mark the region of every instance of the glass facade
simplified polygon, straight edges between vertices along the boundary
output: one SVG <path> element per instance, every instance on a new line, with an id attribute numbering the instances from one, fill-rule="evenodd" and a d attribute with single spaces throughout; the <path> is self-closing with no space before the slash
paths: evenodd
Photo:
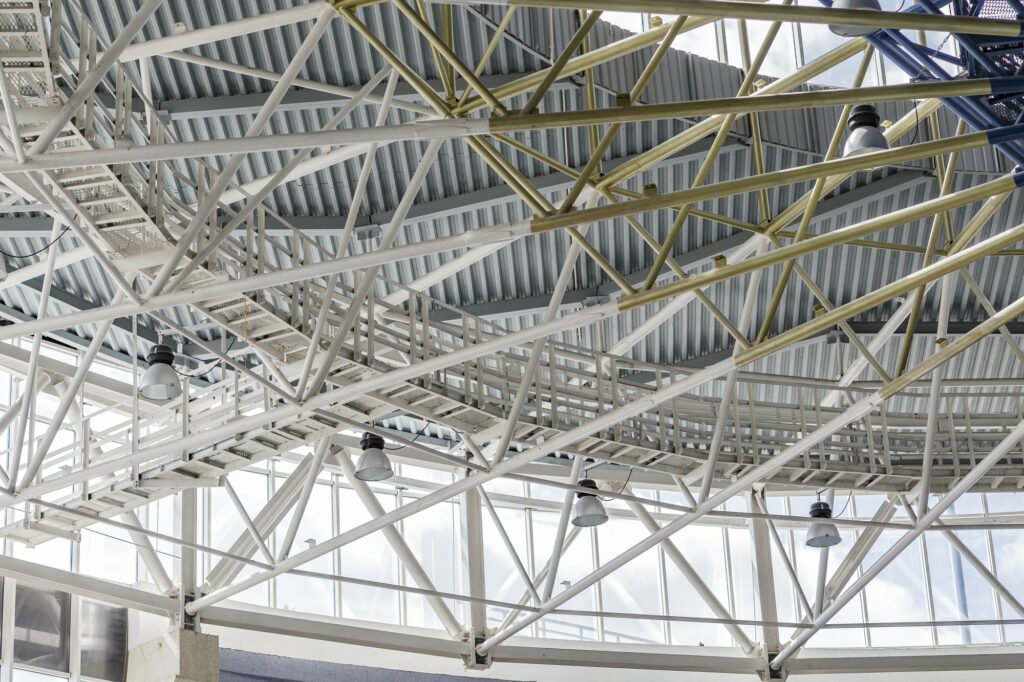
<path id="1" fill-rule="evenodd" d="M 995 576 L 1011 594 L 1024 594 L 1024 541 L 1017 532 L 995 528 L 956 531 L 955 544 L 937 527 L 914 542 L 808 644 L 812 647 L 926 646 L 1024 642 L 1024 625 L 997 622 L 1018 617 L 1014 607 L 998 594 L 985 574 Z M 715 615 L 663 546 L 648 551 L 523 631 L 526 636 L 630 644 L 732 646 L 735 637 Z M 423 596 L 401 589 L 417 587 L 382 533 L 373 533 L 303 567 L 307 575 L 287 574 L 238 594 L 237 601 L 313 615 L 440 629 L 442 624 Z M 124 676 L 128 622 L 126 610 L 55 591 L 18 584 L 13 594 L 12 632 L 3 636 L 12 648 L 7 664 L 20 669 L 14 680 L 59 675 L 62 679 L 119 680 Z M 509 605 L 533 603 L 517 563 L 531 576 L 542 576 L 550 559 L 565 490 L 535 482 L 496 480 L 484 486 L 501 528 L 488 511 L 483 514 L 484 550 L 488 625 L 498 628 L 514 615 Z M 752 535 L 745 513 L 755 512 L 749 497 L 736 497 L 725 508 L 738 517 L 707 517 L 679 531 L 671 540 L 717 600 L 739 619 L 761 619 Z M 79 542 L 58 537 L 34 548 L 8 541 L 4 551 L 10 556 L 127 585 L 153 581 L 126 530 L 99 523 L 81 528 Z M 773 544 L 772 567 L 780 635 L 785 641 L 805 614 L 804 599 L 813 603 L 820 555 L 803 544 L 804 523 L 785 517 L 806 517 L 813 495 L 768 496 L 768 512 L 775 516 L 785 560 Z M 438 590 L 456 595 L 467 593 L 459 497 L 402 520 L 398 528 Z M 649 533 L 623 502 L 608 500 L 609 523 L 569 533 L 552 586 L 553 595 L 571 586 Z M 317 478 L 291 548 L 293 554 L 370 520 L 370 515 L 337 467 L 327 466 Z M 256 518 L 311 449 L 305 447 L 230 474 L 230 480 L 249 516 Z M 454 479 L 450 471 L 396 460 L 396 482 L 373 484 L 374 494 L 385 512 L 406 505 Z M 225 549 L 246 535 L 247 530 L 223 487 L 200 489 L 200 543 Z M 960 498 L 945 518 L 992 522 L 1024 513 L 1024 494 L 972 493 Z M 168 495 L 137 510 L 144 528 L 175 537 L 181 496 Z M 886 500 L 884 495 L 836 493 L 835 511 L 838 518 L 868 521 Z M 669 505 L 687 504 L 678 489 L 633 483 L 632 494 Z M 865 528 L 843 527 L 841 544 L 832 549 L 827 576 L 832 577 Z M 179 575 L 180 545 L 163 539 L 153 539 L 154 550 L 170 576 Z M 901 531 L 885 530 L 852 575 L 856 576 L 889 548 Z M 293 510 L 287 513 L 266 540 L 270 551 L 278 557 Z M 205 581 L 223 558 L 199 552 L 199 582 Z M 0 371 L 0 395 L 17 396 L 17 379 Z M 647 505 L 659 524 L 673 518 L 677 512 Z M 445 600 L 463 623 L 468 615 L 465 601 Z M 42 400 L 37 415 L 41 429 L 53 403 Z M 756 642 L 764 636 L 759 625 L 740 626 Z M 119 422 L 109 411 L 96 416 L 97 425 Z M 9 522 L 22 517 L 24 507 L 7 508 Z M 794 586 L 785 564 L 788 559 L 800 581 Z M 907 515 L 897 506 L 894 522 L 908 523 Z M 246 565 L 238 575 L 243 579 L 259 569 Z M 506 533 L 516 557 L 499 537 Z M 538 577 L 535 587 L 543 592 L 546 580 Z M 932 624 L 928 621 L 965 621 L 961 624 Z"/>

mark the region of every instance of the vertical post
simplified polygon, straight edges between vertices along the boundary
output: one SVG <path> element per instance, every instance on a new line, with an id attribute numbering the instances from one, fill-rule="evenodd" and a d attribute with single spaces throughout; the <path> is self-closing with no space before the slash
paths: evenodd
<path id="1" fill-rule="evenodd" d="M 762 628 L 765 653 L 769 656 L 776 654 L 780 647 L 779 628 L 772 624 L 778 620 L 778 613 L 775 595 L 775 587 L 771 541 L 767 520 L 763 518 L 751 518 L 750 525 L 754 557 L 755 577 L 760 607 L 760 617 L 765 623 Z M 764 487 L 751 491 L 749 500 L 751 511 L 757 511 L 761 508 L 766 508 L 764 497 Z"/>
<path id="2" fill-rule="evenodd" d="M 470 488 L 461 499 L 462 555 L 464 572 L 470 597 L 477 599 L 486 598 L 485 569 L 484 561 L 485 555 L 482 522 L 481 492 L 479 488 Z M 489 656 L 478 656 L 475 651 L 476 646 L 487 637 L 487 605 L 481 601 L 470 601 L 468 605 L 468 623 L 470 647 L 467 662 L 469 668 L 477 669 L 489 667 L 490 661 Z"/>
<path id="3" fill-rule="evenodd" d="M 194 547 L 183 543 L 197 543 L 197 488 L 189 488 L 182 491 L 179 509 L 180 519 L 180 531 L 183 542 L 180 548 L 181 557 L 180 561 L 181 565 L 180 577 L 181 583 L 180 594 L 183 605 L 193 598 L 196 594 L 197 566 L 197 556 Z M 197 617 L 190 618 L 183 608 L 181 612 L 182 620 L 178 625 L 182 627 L 194 628 Z"/>

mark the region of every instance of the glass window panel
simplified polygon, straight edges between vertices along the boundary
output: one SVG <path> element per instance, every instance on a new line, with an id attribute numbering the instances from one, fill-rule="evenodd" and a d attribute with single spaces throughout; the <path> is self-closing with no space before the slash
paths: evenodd
<path id="1" fill-rule="evenodd" d="M 991 620 L 997 618 L 993 591 L 988 583 L 965 557 L 960 557 L 960 567 L 963 577 L 963 591 L 966 601 L 966 618 L 974 620 Z M 989 566 L 989 555 L 985 531 L 976 530 L 972 531 L 961 531 L 956 533 L 972 553 L 987 567 Z M 988 626 L 969 626 L 970 644 L 991 644 L 999 642 L 998 626 L 990 625 Z"/>
<path id="2" fill-rule="evenodd" d="M 659 553 L 656 546 L 636 558 L 601 581 L 603 611 L 661 614 L 658 561 Z M 598 530 L 598 540 L 601 558 L 605 562 L 624 552 L 647 534 L 646 530 L 639 522 L 620 519 L 611 519 Z M 660 621 L 649 620 L 604 618 L 605 641 L 629 643 L 664 643 L 664 629 Z"/>
<path id="3" fill-rule="evenodd" d="M 927 596 L 923 580 L 922 546 L 918 540 L 898 555 L 865 589 L 869 619 L 873 621 L 928 621 Z M 929 627 L 907 628 L 887 628 L 871 629 L 872 642 L 882 642 L 889 646 L 926 646 L 932 643 Z M 897 540 L 902 536 L 902 532 L 886 530 L 868 553 L 863 566 L 871 566 Z"/>
<path id="4" fill-rule="evenodd" d="M 552 594 L 557 594 L 592 572 L 594 568 L 592 534 L 589 529 L 582 529 L 571 544 L 567 545 L 560 562 Z M 544 638 L 597 640 L 597 624 L 593 617 L 552 614 L 538 621 L 538 634 Z M 543 566 L 550 557 L 559 518 L 559 513 L 535 511 L 532 516 L 535 548 L 538 568 Z M 592 610 L 596 608 L 596 589 L 592 586 L 565 603 L 563 609 Z"/>
<path id="5" fill-rule="evenodd" d="M 457 590 L 455 582 L 458 572 L 456 561 L 458 544 L 456 538 L 459 526 L 458 514 L 459 510 L 457 504 L 443 503 L 429 508 L 405 519 L 402 523 L 404 538 L 438 590 L 452 592 Z M 406 624 L 420 627 L 441 628 L 440 622 L 423 596 L 407 595 Z M 404 575 L 404 584 L 415 585 L 409 576 Z M 406 503 L 412 502 L 412 498 L 406 498 Z M 454 607 L 453 602 L 448 602 L 450 608 Z"/>
<path id="6" fill-rule="evenodd" d="M 56 538 L 44 542 L 34 547 L 29 547 L 20 543 L 13 543 L 13 553 L 16 558 L 63 570 L 70 570 L 71 565 L 71 541 L 60 538 Z"/>
<path id="7" fill-rule="evenodd" d="M 820 557 L 820 549 L 807 547 L 805 543 L 806 531 L 802 529 L 793 531 L 793 545 L 796 551 L 795 566 L 808 599 L 813 604 L 817 582 Z M 859 628 L 822 629 L 809 641 L 808 646 L 824 647 L 829 646 L 851 646 L 860 647 L 865 645 L 864 631 Z M 830 549 L 826 579 L 831 578 L 836 568 L 841 565 L 846 556 L 856 541 L 857 535 L 855 531 L 840 529 L 842 542 Z M 831 621 L 835 623 L 846 623 L 863 622 L 860 596 L 850 601 Z M 875 545 L 882 544 L 887 548 L 895 538 L 889 540 L 881 539 Z M 870 565 L 870 561 L 866 561 L 864 565 Z M 814 498 L 807 498 L 809 503 Z"/>
<path id="8" fill-rule="evenodd" d="M 69 639 L 70 595 L 64 592 L 38 589 L 19 584 L 16 589 L 13 643 L 13 656 L 16 663 L 63 672 L 67 672 L 69 667 Z"/>
<path id="9" fill-rule="evenodd" d="M 928 532 L 923 534 L 928 555 L 929 571 L 936 620 L 956 620 L 961 619 L 958 595 L 956 591 L 951 548 L 947 540 L 940 533 Z M 959 627 L 936 627 L 938 644 L 961 644 L 965 641 L 964 634 Z"/>
<path id="10" fill-rule="evenodd" d="M 422 481 L 427 481 L 445 484 L 453 482 L 452 472 L 447 470 L 416 466 L 408 464 L 402 463 L 398 465 L 400 475 L 406 477 Z M 387 446 L 391 448 L 395 446 Z"/>
<path id="11" fill-rule="evenodd" d="M 986 497 L 989 513 L 1010 512 L 1017 512 L 1024 511 L 1024 493 L 1014 492 L 1000 492 L 996 493 L 988 493 Z M 958 500 L 957 505 L 960 505 Z"/>
<path id="12" fill-rule="evenodd" d="M 79 561 L 79 569 L 80 573 L 126 584 L 136 583 L 136 547 L 124 529 L 110 527 L 101 528 L 84 528 L 81 534 Z"/>
<path id="13" fill-rule="evenodd" d="M 278 606 L 292 610 L 323 615 L 335 615 L 334 582 L 326 579 L 285 574 L 276 579 Z M 317 545 L 332 537 L 331 487 L 324 484 L 316 484 L 311 493 L 289 553 L 295 555 L 311 546 L 308 540 Z M 302 569 L 329 574 L 333 573 L 331 553 L 327 553 L 305 564 Z M 278 527 L 277 538 L 282 542 L 290 522 L 291 514 L 288 519 Z"/>
<path id="14" fill-rule="evenodd" d="M 483 517 L 483 524 L 485 560 L 484 564 L 486 591 L 487 596 L 492 599 L 511 602 L 516 602 L 522 597 L 526 589 L 526 585 L 515 566 L 511 557 L 498 535 L 497 528 L 488 511 L 484 510 Z M 496 512 L 524 567 L 528 567 L 528 557 L 526 553 L 526 518 L 524 510 L 495 507 Z M 488 605 L 488 621 L 490 626 L 497 626 L 508 613 L 507 609 Z"/>
<path id="15" fill-rule="evenodd" d="M 341 575 L 397 584 L 399 579 L 397 558 L 382 533 L 372 533 L 339 549 L 339 563 Z M 393 590 L 353 584 L 341 584 L 342 617 L 389 623 L 399 623 L 399 593 Z M 342 530 L 354 527 L 369 520 L 370 516 L 353 490 L 339 489 L 339 502 Z M 387 512 L 395 507 L 395 496 L 390 494 L 377 494 L 378 500 Z"/>
<path id="16" fill-rule="evenodd" d="M 1011 530 L 994 530 L 992 534 L 995 559 L 995 565 L 997 576 L 1010 593 L 1017 596 L 1024 595 L 1024 538 L 1019 531 Z M 1006 640 L 1010 642 L 1024 642 L 1024 625 L 1008 625 L 1004 627 Z M 1003 601 L 1003 611 L 1004 617 L 1016 617 L 1015 610 Z"/>
<path id="17" fill-rule="evenodd" d="M 728 605 L 725 558 L 721 529 L 717 527 L 692 524 L 673 535 L 673 542 L 716 597 L 722 604 Z M 667 602 L 670 615 L 712 618 L 716 617 L 704 600 L 671 560 L 666 557 Z M 671 644 L 692 646 L 700 644 L 711 646 L 729 646 L 734 642 L 727 628 L 716 624 L 677 621 L 670 624 Z"/>
<path id="18" fill-rule="evenodd" d="M 128 614 L 126 609 L 106 605 L 88 600 L 81 600 L 81 674 L 86 677 L 115 682 L 120 682 L 124 679 L 127 654 L 127 646 Z"/>
<path id="19" fill-rule="evenodd" d="M 754 618 L 758 616 L 760 610 L 755 591 L 754 562 L 752 540 L 750 530 L 746 528 L 729 528 L 727 532 L 730 545 L 730 553 L 732 573 L 734 606 L 733 615 L 738 618 Z M 755 629 L 751 626 L 741 626 L 749 638 L 756 639 Z M 747 502 L 741 498 L 740 502 Z"/>

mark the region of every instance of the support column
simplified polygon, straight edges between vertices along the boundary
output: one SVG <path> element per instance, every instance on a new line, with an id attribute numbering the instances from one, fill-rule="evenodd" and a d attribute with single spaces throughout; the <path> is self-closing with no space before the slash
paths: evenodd
<path id="1" fill-rule="evenodd" d="M 178 629 L 166 633 L 160 638 L 139 645 L 129 651 L 126 682 L 220 682 L 219 658 L 219 637 L 184 629 Z"/>
<path id="2" fill-rule="evenodd" d="M 484 541 L 482 523 L 481 493 L 479 488 L 472 488 L 463 494 L 461 502 L 461 522 L 463 538 L 463 564 L 469 593 L 471 597 L 482 599 L 486 597 L 484 557 Z M 485 669 L 491 666 L 491 655 L 478 655 L 474 649 L 487 638 L 486 604 L 481 601 L 472 601 L 467 604 L 469 637 L 472 644 L 471 652 L 466 658 L 466 667 L 472 669 Z"/>

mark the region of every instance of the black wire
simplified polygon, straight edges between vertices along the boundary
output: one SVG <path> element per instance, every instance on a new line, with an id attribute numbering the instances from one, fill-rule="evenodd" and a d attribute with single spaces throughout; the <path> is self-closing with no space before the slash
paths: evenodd
<path id="1" fill-rule="evenodd" d="M 424 434 L 427 429 L 430 425 L 429 421 L 424 426 L 413 438 L 409 443 L 415 443 L 418 438 Z M 389 447 L 391 448 L 385 446 L 384 450 L 397 450 L 402 449 L 403 446 L 393 447 Z M 379 426 L 376 428 L 384 428 Z"/>
<path id="2" fill-rule="evenodd" d="M 61 240 L 63 236 L 67 233 L 71 226 L 65 226 L 58 236 L 44 246 L 32 253 L 23 255 L 10 253 L 0 248 L 0 253 L 8 257 L 16 259 L 25 259 L 33 257 L 47 250 L 52 246 Z"/>
<path id="3" fill-rule="evenodd" d="M 213 365 L 206 371 L 199 375 L 194 375 L 186 373 L 180 371 L 171 364 L 172 369 L 182 377 L 195 378 L 203 378 L 223 363 L 223 358 L 219 358 L 217 363 Z M 232 338 L 231 343 L 227 346 L 229 347 L 222 352 L 225 354 L 232 349 L 238 338 L 237 336 Z"/>
<path id="4" fill-rule="evenodd" d="M 142 549 L 144 546 L 138 543 L 90 528 L 83 528 L 83 530 L 111 539 L 125 543 Z M 158 554 L 162 554 L 172 558 L 179 559 L 182 557 L 172 553 L 157 549 L 154 546 L 153 551 Z"/>
<path id="5" fill-rule="evenodd" d="M 848 498 L 844 507 L 841 511 L 833 515 L 835 517 L 841 517 L 849 506 L 852 500 L 852 489 L 849 494 Z"/>
<path id="6" fill-rule="evenodd" d="M 623 485 L 618 494 L 618 495 L 622 495 L 627 487 L 629 483 L 631 476 L 635 469 L 634 467 L 630 467 L 627 477 Z"/>

